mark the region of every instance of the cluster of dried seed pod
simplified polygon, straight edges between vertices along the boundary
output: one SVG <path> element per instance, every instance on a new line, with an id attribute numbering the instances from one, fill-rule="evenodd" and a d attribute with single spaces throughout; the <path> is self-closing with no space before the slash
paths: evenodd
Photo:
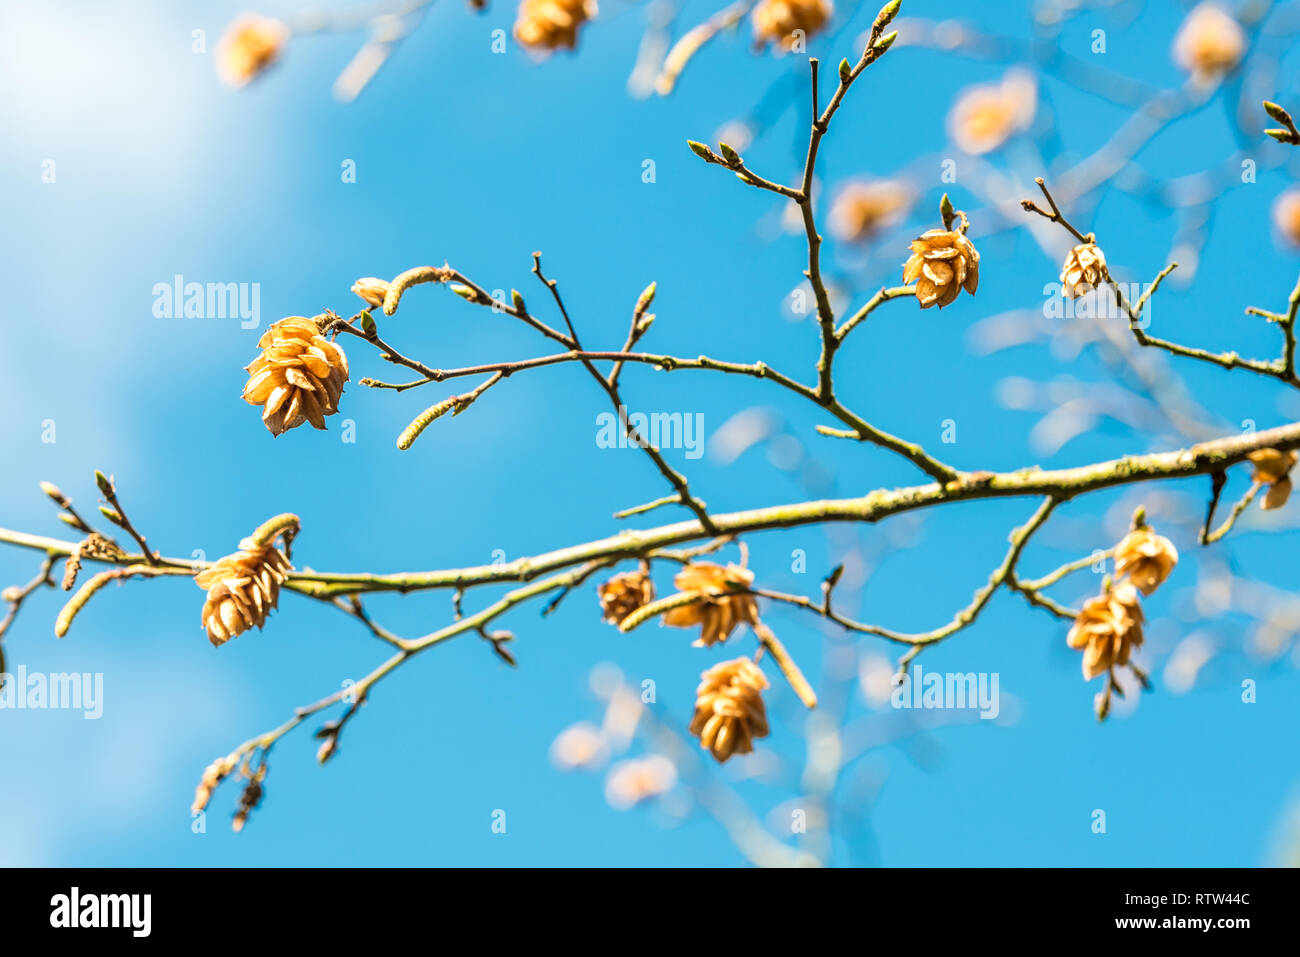
<path id="1" fill-rule="evenodd" d="M 742 625 L 750 626 L 766 646 L 779 647 L 774 635 L 762 624 L 752 590 L 754 574 L 742 565 L 691 560 L 673 578 L 678 592 L 657 603 L 648 565 L 644 561 L 638 570 L 617 574 L 598 588 L 603 617 L 626 631 L 648 616 L 660 615 L 663 625 L 685 628 L 700 627 L 700 636 L 694 643 L 698 648 L 723 643 Z M 734 755 L 751 753 L 753 740 L 769 734 L 761 692 L 769 686 L 753 659 L 744 656 L 719 664 L 703 672 L 690 730 L 719 763 Z M 806 687 L 806 683 L 782 648 L 775 658 L 797 689 Z M 816 703 L 809 691 L 809 707 Z"/>
<path id="2" fill-rule="evenodd" d="M 1145 676 L 1131 660 L 1134 650 L 1142 645 L 1144 617 L 1139 595 L 1150 595 L 1168 578 L 1178 561 L 1178 553 L 1172 542 L 1156 533 L 1146 522 L 1144 509 L 1135 512 L 1132 529 L 1114 548 L 1115 577 L 1104 580 L 1102 594 L 1086 600 L 1067 635 L 1067 644 L 1073 649 L 1083 651 L 1082 668 L 1085 681 L 1106 674 L 1108 682 L 1096 701 L 1098 717 L 1104 719 L 1108 713 L 1112 691 L 1120 691 L 1114 675 L 1115 668 L 1127 666 L 1146 684 Z"/>

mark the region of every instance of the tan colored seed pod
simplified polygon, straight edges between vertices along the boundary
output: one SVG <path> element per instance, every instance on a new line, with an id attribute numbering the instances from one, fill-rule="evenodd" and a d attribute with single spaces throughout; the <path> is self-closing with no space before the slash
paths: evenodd
<path id="1" fill-rule="evenodd" d="M 832 16 L 834 9 L 830 0 L 759 0 L 751 15 L 755 44 L 761 48 L 773 43 L 778 50 L 788 51 L 794 49 L 797 39 L 805 40 L 821 29 Z"/>
<path id="2" fill-rule="evenodd" d="M 1086 601 L 1067 636 L 1068 647 L 1084 650 L 1082 668 L 1085 680 L 1089 680 L 1116 667 L 1128 664 L 1133 649 L 1140 646 L 1143 641 L 1142 626 L 1144 619 L 1135 587 L 1127 582 L 1113 584 L 1102 594 Z"/>
<path id="3" fill-rule="evenodd" d="M 309 421 L 315 429 L 325 429 L 324 416 L 335 414 L 344 385 L 349 376 L 347 359 L 342 349 L 321 334 L 321 327 L 317 319 L 294 316 L 280 320 L 267 329 L 259 341 L 262 352 L 246 369 L 250 375 L 242 396 L 249 404 L 263 406 L 263 422 L 276 436 Z"/>
<path id="4" fill-rule="evenodd" d="M 388 281 L 373 277 L 367 277 L 356 280 L 350 290 L 372 307 L 382 307 L 390 286 Z"/>
<path id="5" fill-rule="evenodd" d="M 1254 467 L 1253 481 L 1268 487 L 1265 495 L 1260 504 L 1262 509 L 1269 510 L 1280 508 L 1286 504 L 1292 489 L 1290 474 L 1300 456 L 1295 450 L 1284 452 L 1270 448 L 1251 453 L 1248 457 Z"/>
<path id="6" fill-rule="evenodd" d="M 721 764 L 734 754 L 748 754 L 753 750 L 753 739 L 768 736 L 769 729 L 761 694 L 769 685 L 761 670 L 747 656 L 721 663 L 704 672 L 698 689 L 695 710 L 689 729 Z"/>
<path id="7" fill-rule="evenodd" d="M 936 229 L 927 232 L 910 244 L 911 255 L 904 265 L 903 282 L 908 283 L 917 282 L 916 295 L 922 310 L 936 304 L 941 308 L 953 303 L 963 288 L 972 295 L 977 291 L 979 277 L 978 270 L 980 257 L 972 243 L 961 232 Z"/>
<path id="8" fill-rule="evenodd" d="M 1281 479 L 1269 486 L 1268 490 L 1261 502 L 1261 509 L 1266 510 L 1271 510 L 1283 507 L 1289 499 L 1292 488 L 1292 482 L 1289 476 Z"/>
<path id="9" fill-rule="evenodd" d="M 675 576 L 674 583 L 681 593 L 698 595 L 695 601 L 672 609 L 664 614 L 663 623 L 675 627 L 701 626 L 701 635 L 695 645 L 708 646 L 727 639 L 739 624 L 754 625 L 758 620 L 757 603 L 753 595 L 733 593 L 748 588 L 753 584 L 754 574 L 745 568 L 730 564 L 725 567 L 711 562 L 692 562 Z"/>
<path id="10" fill-rule="evenodd" d="M 230 86 L 243 87 L 267 69 L 278 57 L 289 37 L 289 28 L 280 21 L 255 14 L 244 14 L 231 23 L 220 39 L 216 55 L 216 65 L 220 78 Z"/>
<path id="11" fill-rule="evenodd" d="M 1149 526 L 1144 525 L 1133 530 L 1116 546 L 1115 557 L 1116 577 L 1127 577 L 1128 581 L 1145 595 L 1150 595 L 1165 581 L 1178 561 L 1178 552 L 1169 540 L 1155 533 Z"/>
<path id="12" fill-rule="evenodd" d="M 1188 14 L 1174 39 L 1174 57 L 1179 66 L 1190 73 L 1200 82 L 1211 82 L 1232 69 L 1240 62 L 1246 46 L 1245 36 L 1237 20 L 1214 3 L 1202 3 Z"/>
<path id="13" fill-rule="evenodd" d="M 597 0 L 523 0 L 518 9 L 517 19 L 514 25 L 514 36 L 523 46 L 537 50 L 576 49 L 578 29 L 598 14 Z"/>
<path id="14" fill-rule="evenodd" d="M 614 624 L 619 624 L 631 613 L 654 600 L 655 594 L 653 582 L 645 569 L 617 574 L 597 588 L 604 620 Z"/>
<path id="15" fill-rule="evenodd" d="M 1107 280 L 1108 274 L 1106 260 L 1103 252 L 1095 243 L 1090 242 L 1075 246 L 1066 259 L 1060 278 L 1063 289 L 1063 295 L 1068 298 L 1077 298 L 1091 292 Z"/>
<path id="16" fill-rule="evenodd" d="M 212 644 L 217 647 L 253 627 L 262 628 L 269 614 L 277 605 L 280 587 L 293 566 L 275 543 L 278 532 L 267 539 L 255 535 L 240 541 L 240 551 L 222 558 L 195 576 L 196 584 L 208 592 L 202 611 L 202 623 Z"/>

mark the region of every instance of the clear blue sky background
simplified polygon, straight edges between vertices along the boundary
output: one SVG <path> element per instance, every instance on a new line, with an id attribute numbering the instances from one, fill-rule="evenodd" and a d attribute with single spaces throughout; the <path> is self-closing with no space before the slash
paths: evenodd
<path id="1" fill-rule="evenodd" d="M 25 2 L 0 12 L 6 288 L 0 368 L 0 526 L 62 534 L 36 482 L 51 479 L 93 513 L 93 468 L 114 473 L 132 516 L 167 554 L 221 556 L 270 514 L 291 509 L 304 519 L 294 560 L 328 571 L 443 568 L 515 557 L 612 533 L 611 511 L 664 494 L 658 474 L 637 452 L 597 449 L 595 417 L 605 398 L 578 368 L 558 367 L 514 378 L 401 454 L 393 438 L 434 395 L 368 391 L 352 383 L 327 434 L 301 428 L 274 441 L 238 395 L 259 334 L 230 320 L 155 319 L 150 289 L 173 278 L 260 283 L 263 326 L 281 315 L 352 310 L 351 280 L 447 259 L 490 289 L 518 287 L 543 311 L 528 255 L 540 248 L 589 344 L 620 345 L 635 295 L 659 281 L 650 350 L 773 362 L 805 376 L 815 360 L 815 327 L 783 316 L 782 299 L 800 279 L 802 240 L 774 233 L 771 199 L 700 163 L 684 146 L 750 109 L 795 67 L 726 39 L 694 62 L 673 98 L 635 102 L 623 88 L 643 27 L 640 6 L 608 2 L 577 55 L 535 65 L 516 48 L 494 56 L 489 33 L 515 19 L 505 3 L 478 17 L 442 1 L 355 105 L 334 103 L 328 87 L 355 47 L 355 37 L 305 37 L 266 80 L 239 94 L 217 85 L 210 54 L 191 53 L 191 30 L 207 30 L 209 52 L 237 5 Z M 238 837 L 225 826 L 235 792 L 215 797 L 206 834 L 192 834 L 189 805 L 199 772 L 213 758 L 375 665 L 386 650 L 342 615 L 289 594 L 267 628 L 214 651 L 198 626 L 201 592 L 186 580 L 129 583 L 99 595 L 60 642 L 51 633 L 61 596 L 35 596 L 4 642 L 11 667 L 105 674 L 105 717 L 55 712 L 0 713 L 4 864 L 741 864 L 721 829 L 704 818 L 662 831 L 650 812 L 609 809 L 596 777 L 555 772 L 546 751 L 560 729 L 599 713 L 586 684 L 593 663 L 615 659 L 631 678 L 654 677 L 664 709 L 687 713 L 699 670 L 719 656 L 688 648 L 688 633 L 649 628 L 625 638 L 599 622 L 590 586 L 544 622 L 529 608 L 510 616 L 521 668 L 510 671 L 471 636 L 434 650 L 380 685 L 327 768 L 316 766 L 310 724 L 275 749 L 265 805 Z M 1225 649 L 1192 693 L 1145 695 L 1136 712 L 1099 727 L 1060 623 L 1001 594 L 977 626 L 921 658 L 927 669 L 997 672 L 1018 720 L 939 730 L 943 760 L 925 768 L 891 745 L 868 759 L 887 780 L 870 815 L 875 839 L 837 848 L 836 859 L 900 865 L 1248 865 L 1269 862 L 1300 781 L 1294 742 L 1300 681 L 1290 660 L 1266 665 L 1242 655 L 1243 620 L 1215 631 Z M 1035 417 L 998 406 L 996 386 L 1006 376 L 1100 378 L 1105 370 L 1091 354 L 1057 358 L 1039 346 L 973 356 L 965 329 L 986 316 L 1037 304 L 1059 268 L 1022 232 L 987 242 L 980 294 L 941 312 L 891 303 L 843 353 L 842 395 L 884 428 L 919 439 L 964 469 L 1073 464 L 1145 449 L 1142 438 L 1111 423 L 1044 458 L 1024 441 Z M 1161 292 L 1158 315 L 1181 340 L 1273 356 L 1277 332 L 1241 315 L 1245 304 L 1281 308 L 1300 262 L 1269 237 L 1268 209 L 1287 179 L 1273 172 L 1224 196 L 1194 286 Z M 827 139 L 824 183 L 948 154 L 942 120 L 956 91 L 1003 68 L 906 48 L 869 71 Z M 923 543 L 885 561 L 851 612 L 900 628 L 935 627 L 985 579 L 1030 501 L 947 507 L 926 522 Z M 624 380 L 633 409 L 702 412 L 710 433 L 743 408 L 776 405 L 845 495 L 918 481 L 906 462 L 810 433 L 818 419 L 763 382 L 629 368 Z M 387 326 L 393 341 L 440 367 L 541 354 L 533 334 L 437 289 L 419 288 Z M 1064 41 L 1086 59 L 1093 27 L 1108 29 L 1107 67 L 1164 86 L 1179 80 L 1167 52 L 1182 6 L 1163 2 L 1126 28 L 1099 11 L 1069 27 Z M 715 511 L 794 501 L 806 492 L 755 448 L 730 465 L 671 453 Z M 1115 195 L 1095 211 L 1111 262 L 1147 279 L 1163 265 L 1176 222 Z M 817 529 L 753 536 L 750 562 L 769 585 L 811 592 L 838 556 Z M 1233 135 L 1218 102 L 1160 136 L 1141 157 L 1157 176 L 1194 173 L 1231 153 Z M 768 176 L 791 176 L 807 116 L 803 68 L 771 100 L 771 126 L 746 157 Z M 1025 560 L 1033 573 L 1113 540 L 1097 519 L 1119 494 L 1073 502 Z M 1193 388 L 1228 421 L 1288 422 L 1272 387 L 1212 370 L 1184 369 Z M 1102 145 L 1122 113 L 1052 85 L 1061 150 L 1077 158 Z M 1156 663 L 1185 632 L 1195 544 L 1182 532 L 1177 579 L 1148 602 Z M 1294 588 L 1294 537 L 1244 531 L 1220 549 L 1243 571 Z M 417 636 L 449 620 L 445 594 L 374 602 L 389 627 Z M 816 674 L 820 634 L 807 620 L 774 611 L 771 622 Z M 977 21 L 1026 36 L 1021 4 L 974 4 Z M 788 692 L 778 689 L 773 749 L 797 754 Z M 901 248 L 856 268 L 863 287 L 896 278 Z M 834 65 L 875 10 L 812 49 Z M 0 549 L 0 578 L 26 582 L 36 557 Z M 351 347 L 353 378 L 390 375 L 373 353 Z M 940 192 L 936 163 L 915 224 L 927 229 Z M 741 790 L 763 812 L 790 795 L 747 783 Z M 951 4 L 908 0 L 912 16 L 943 16 Z M 1087 572 L 1060 592 L 1072 602 L 1097 586 Z M 956 419 L 959 442 L 939 446 L 942 420 Z M 1258 704 L 1240 703 L 1242 679 L 1259 681 Z M 795 548 L 809 553 L 807 574 L 790 573 Z M 356 444 L 340 442 L 342 418 L 356 421 Z M 1107 835 L 1089 829 L 1095 808 L 1107 811 Z M 57 183 L 41 183 L 43 160 L 57 161 Z M 489 828 L 496 808 L 508 812 L 505 836 Z M 691 2 L 684 22 L 702 20 L 711 6 Z M 341 163 L 352 159 L 357 183 L 340 182 Z M 57 442 L 41 442 L 44 420 L 55 421 Z M 655 160 L 656 182 L 642 182 L 643 160 Z M 1200 484 L 1182 500 L 1199 513 Z"/>

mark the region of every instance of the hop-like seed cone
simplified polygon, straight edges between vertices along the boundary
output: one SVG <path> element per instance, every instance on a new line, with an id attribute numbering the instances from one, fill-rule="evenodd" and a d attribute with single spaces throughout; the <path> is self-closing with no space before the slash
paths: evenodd
<path id="1" fill-rule="evenodd" d="M 1142 623 L 1144 619 L 1135 588 L 1126 582 L 1120 582 L 1102 594 L 1086 601 L 1067 636 L 1068 647 L 1084 650 L 1082 669 L 1086 680 L 1129 662 L 1132 650 L 1143 643 Z"/>
<path id="2" fill-rule="evenodd" d="M 276 607 L 281 584 L 293 566 L 275 544 L 258 545 L 251 539 L 244 539 L 239 552 L 222 558 L 212 566 L 198 573 L 195 582 L 208 593 L 202 612 L 202 622 L 213 645 L 217 646 L 253 627 L 262 628 L 270 611 Z"/>
<path id="3" fill-rule="evenodd" d="M 597 0 L 523 0 L 519 7 L 514 32 L 516 39 L 526 47 L 542 50 L 552 50 L 560 48 L 575 49 L 577 41 L 577 33 L 582 24 L 596 16 L 598 12 Z"/>
<path id="4" fill-rule="evenodd" d="M 980 257 L 972 243 L 960 232 L 936 229 L 928 231 L 910 244 L 911 255 L 904 265 L 903 282 L 917 282 L 916 295 L 922 310 L 936 304 L 941 308 L 954 302 L 962 288 L 972 295 L 977 291 L 979 277 L 978 270 Z"/>
<path id="5" fill-rule="evenodd" d="M 751 14 L 755 41 L 760 47 L 772 43 L 785 50 L 793 49 L 797 31 L 801 31 L 805 39 L 820 29 L 830 18 L 833 13 L 833 6 L 830 0 L 760 0 Z"/>
<path id="6" fill-rule="evenodd" d="M 675 576 L 674 583 L 680 592 L 698 595 L 696 600 L 668 611 L 664 614 L 663 623 L 675 627 L 701 626 L 701 635 L 697 645 L 710 646 L 719 641 L 725 641 L 736 627 L 743 623 L 753 626 L 758 620 L 757 602 L 751 594 L 734 594 L 738 590 L 748 589 L 753 584 L 754 574 L 748 570 L 734 565 L 723 566 L 708 562 L 692 562 Z"/>
<path id="7" fill-rule="evenodd" d="M 618 625 L 629 615 L 644 605 L 654 600 L 655 594 L 653 583 L 649 575 L 642 569 L 616 575 L 598 587 L 598 593 L 604 620 Z"/>
<path id="8" fill-rule="evenodd" d="M 1169 540 L 1157 534 L 1148 525 L 1132 530 L 1115 548 L 1115 569 L 1117 577 L 1126 576 L 1129 582 L 1145 595 L 1151 595 L 1168 577 L 1178 560 L 1178 552 Z"/>
<path id="9" fill-rule="evenodd" d="M 746 656 L 718 665 L 704 672 L 697 693 L 695 712 L 689 728 L 690 732 L 700 738 L 701 746 L 709 750 L 717 761 L 724 762 L 733 754 L 746 754 L 752 752 L 754 739 L 768 736 L 769 730 L 761 692 L 769 686 L 760 669 Z"/>
<path id="10" fill-rule="evenodd" d="M 1064 296 L 1068 298 L 1077 298 L 1094 290 L 1107 279 L 1107 264 L 1102 250 L 1094 243 L 1085 243 L 1074 247 L 1067 258 L 1060 277 Z"/>
<path id="11" fill-rule="evenodd" d="M 317 320 L 295 316 L 280 320 L 267 329 L 259 341 L 263 353 L 246 368 L 250 376 L 243 393 L 244 400 L 251 404 L 263 406 L 263 422 L 272 433 L 277 436 L 308 421 L 317 429 L 325 429 L 324 416 L 336 414 L 343 387 L 349 376 L 347 359 L 342 349 L 322 335 Z"/>
<path id="12" fill-rule="evenodd" d="M 221 79 L 229 85 L 237 87 L 244 86 L 270 66 L 279 54 L 289 36 L 289 29 L 279 21 L 254 14 L 246 14 L 233 22 L 220 39 L 216 57 L 216 65 Z"/>

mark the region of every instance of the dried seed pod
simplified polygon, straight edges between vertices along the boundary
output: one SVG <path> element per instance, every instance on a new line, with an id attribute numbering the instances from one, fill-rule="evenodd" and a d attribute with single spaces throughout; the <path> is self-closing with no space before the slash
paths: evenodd
<path id="1" fill-rule="evenodd" d="M 291 538 L 297 527 L 296 518 L 291 524 L 276 526 L 264 533 L 266 526 L 253 536 L 240 542 L 240 551 L 222 558 L 195 576 L 196 583 L 208 593 L 202 611 L 202 623 L 213 645 L 218 646 L 252 627 L 262 628 L 271 610 L 277 606 L 280 586 L 293 566 L 275 542 L 279 537 Z"/>
<path id="2" fill-rule="evenodd" d="M 671 609 L 663 615 L 663 623 L 675 627 L 701 626 L 701 635 L 696 645 L 709 646 L 727 639 L 735 628 L 742 624 L 754 625 L 758 620 L 757 602 L 753 595 L 735 592 L 747 590 L 752 584 L 754 577 L 751 571 L 735 565 L 722 566 L 711 562 L 692 562 L 675 576 L 674 583 L 681 593 L 697 595 L 694 601 Z"/>
<path id="3" fill-rule="evenodd" d="M 704 672 L 698 689 L 695 711 L 690 727 L 690 733 L 700 738 L 701 746 L 709 750 L 717 761 L 724 762 L 733 754 L 751 753 L 753 739 L 767 736 L 769 730 L 761 694 L 769 685 L 760 669 L 746 656 L 718 665 Z"/>
<path id="4" fill-rule="evenodd" d="M 1068 647 L 1084 650 L 1082 665 L 1085 681 L 1110 671 L 1114 667 L 1128 664 L 1133 649 L 1141 645 L 1143 641 L 1142 626 L 1144 619 L 1135 587 L 1127 582 L 1112 585 L 1102 594 L 1086 601 L 1067 636 Z"/>
<path id="5" fill-rule="evenodd" d="M 1123 576 L 1145 595 L 1150 595 L 1165 581 L 1178 561 L 1178 552 L 1169 540 L 1157 534 L 1149 526 L 1143 525 L 1131 531 L 1115 548 L 1115 571 L 1117 576 Z"/>
<path id="6" fill-rule="evenodd" d="M 964 235 L 957 231 L 935 229 L 927 232 L 910 244 L 911 254 L 904 266 L 903 282 L 907 283 L 916 282 L 916 295 L 922 310 L 936 304 L 941 308 L 954 302 L 962 289 L 973 295 L 978 287 L 980 257 L 974 246 Z"/>
<path id="7" fill-rule="evenodd" d="M 1066 259 L 1060 278 L 1063 288 L 1063 295 L 1068 298 L 1078 298 L 1089 293 L 1106 281 L 1108 274 L 1106 261 L 1103 251 L 1094 243 L 1090 242 L 1075 246 Z"/>
<path id="8" fill-rule="evenodd" d="M 242 395 L 249 404 L 263 406 L 263 422 L 276 437 L 306 421 L 319 430 L 325 429 L 324 416 L 335 414 L 344 385 L 349 376 L 347 359 L 342 349 L 322 335 L 318 319 L 296 316 L 283 319 L 269 327 L 258 342 L 262 352 L 245 370 L 251 374 Z"/>
<path id="9" fill-rule="evenodd" d="M 654 600 L 655 594 L 653 582 L 645 569 L 617 574 L 597 588 L 604 620 L 614 624 L 619 624 L 634 611 Z"/>

